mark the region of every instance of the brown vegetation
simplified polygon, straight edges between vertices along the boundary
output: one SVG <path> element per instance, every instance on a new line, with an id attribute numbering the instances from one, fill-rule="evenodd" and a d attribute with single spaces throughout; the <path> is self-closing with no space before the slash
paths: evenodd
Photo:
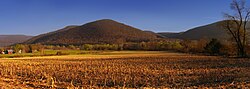
<path id="1" fill-rule="evenodd" d="M 23 42 L 31 38 L 32 38 L 32 36 L 18 35 L 0 35 L 0 47 L 12 45 L 14 44 Z"/>
<path id="2" fill-rule="evenodd" d="M 145 53 L 143 54 L 137 54 L 129 56 L 118 56 L 111 58 L 104 57 L 94 58 L 77 58 L 71 57 L 59 58 L 53 57 L 55 58 L 30 58 L 14 59 L 16 60 L 8 59 L 0 60 L 0 67 L 1 69 L 0 74 L 1 78 L 0 80 L 0 84 L 6 83 L 10 84 L 9 87 L 16 86 L 20 87 L 41 88 L 65 88 L 69 87 L 98 88 L 104 87 L 109 88 L 111 87 L 116 88 L 132 88 L 147 87 L 151 88 L 155 87 L 162 88 L 185 88 L 189 87 L 194 88 L 202 88 L 206 87 L 215 88 L 250 88 L 249 63 L 250 63 L 249 59 L 229 59 L 217 57 L 197 56 L 187 55 L 183 54 L 163 53 L 157 53 L 149 54 Z"/>
<path id="3" fill-rule="evenodd" d="M 237 56 L 240 57 L 247 57 L 247 52 L 246 52 L 248 44 L 249 39 L 248 38 L 248 31 L 246 31 L 250 28 L 247 28 L 247 26 L 250 20 L 250 8 L 246 7 L 246 5 L 245 0 L 233 0 L 230 7 L 234 11 L 233 15 L 227 14 L 225 14 L 226 21 L 225 22 L 223 25 L 224 28 L 227 29 L 227 30 L 232 38 L 235 44 L 235 46 L 237 49 Z"/>
<path id="4" fill-rule="evenodd" d="M 208 39 L 202 39 L 198 40 L 165 40 L 157 41 L 141 42 L 133 43 L 113 44 L 93 44 L 73 45 L 49 45 L 33 44 L 29 45 L 19 44 L 13 45 L 11 48 L 15 51 L 13 52 L 18 52 L 18 50 L 22 50 L 23 53 L 40 53 L 43 55 L 44 50 L 74 50 L 91 51 L 98 50 L 96 51 L 111 50 L 115 51 L 128 50 L 134 50 L 153 51 L 169 51 L 180 52 L 196 54 L 215 55 L 218 55 L 230 57 L 235 57 L 236 53 L 236 49 L 234 45 L 230 44 L 230 41 L 222 41 L 215 39 L 210 40 Z M 250 51 L 246 51 L 248 55 Z M 4 49 L 0 49 L 1 52 Z"/>
<path id="5" fill-rule="evenodd" d="M 25 43 L 30 44 L 34 44 L 38 43 L 43 44 L 64 45 L 73 45 L 92 44 L 118 44 L 128 42 L 136 42 L 149 41 L 155 39 L 157 39 L 158 35 L 154 33 L 146 32 L 130 26 L 111 20 L 105 19 L 104 20 L 100 20 L 88 23 L 84 25 L 80 26 L 71 26 L 57 31 L 44 34 L 37 36 L 25 42 Z"/>

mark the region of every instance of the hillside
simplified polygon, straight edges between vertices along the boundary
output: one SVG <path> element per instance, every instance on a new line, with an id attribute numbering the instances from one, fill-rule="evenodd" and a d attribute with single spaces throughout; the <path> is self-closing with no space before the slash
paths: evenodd
<path id="1" fill-rule="evenodd" d="M 32 36 L 18 35 L 0 35 L 0 47 L 7 46 L 18 43 L 21 43 L 31 38 L 32 38 Z"/>
<path id="2" fill-rule="evenodd" d="M 184 39 L 197 40 L 203 38 L 209 39 L 213 38 L 220 39 L 227 39 L 231 36 L 228 35 L 227 30 L 221 28 L 220 24 L 224 22 L 225 21 L 221 21 L 217 22 L 203 26 L 198 27 L 188 30 L 184 32 L 176 33 L 170 33 L 164 32 L 166 33 L 162 32 L 164 33 L 157 33 L 167 38 L 171 38 Z"/>
<path id="3" fill-rule="evenodd" d="M 168 32 L 162 32 L 157 34 L 161 35 L 162 37 L 169 38 L 176 38 L 181 34 L 183 33 L 179 32 L 181 33 Z"/>
<path id="4" fill-rule="evenodd" d="M 111 44 L 125 42 L 139 42 L 152 40 L 158 38 L 158 34 L 146 32 L 136 28 L 111 20 L 107 19 L 102 19 L 104 20 L 100 20 L 88 23 L 81 26 L 69 26 L 59 30 L 52 32 L 44 34 L 34 37 L 31 39 L 23 43 L 30 44 L 34 44 L 38 43 L 45 44 L 51 44 L 55 45 L 60 44 L 67 45 L 71 44 L 78 45 L 89 43 L 87 44 L 100 44 L 107 43 Z"/>

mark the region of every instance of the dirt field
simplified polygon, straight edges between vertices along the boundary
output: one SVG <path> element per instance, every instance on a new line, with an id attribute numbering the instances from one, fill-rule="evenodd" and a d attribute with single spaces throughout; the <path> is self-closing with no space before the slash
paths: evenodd
<path id="1" fill-rule="evenodd" d="M 201 56 L 164 52 L 110 52 L 110 53 L 98 55 L 75 55 L 61 56 L 16 58 L 8 59 L 10 58 L 0 59 L 0 88 L 70 88 L 189 88 L 206 88 L 204 87 L 213 88 L 250 88 L 250 59 L 240 59 L 216 57 Z"/>

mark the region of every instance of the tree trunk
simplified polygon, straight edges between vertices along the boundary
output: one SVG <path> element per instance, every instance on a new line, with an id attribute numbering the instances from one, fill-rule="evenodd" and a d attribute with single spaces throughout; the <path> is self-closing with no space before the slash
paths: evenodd
<path id="1" fill-rule="evenodd" d="M 244 47 L 238 47 L 238 57 L 247 57 L 247 55 Z"/>

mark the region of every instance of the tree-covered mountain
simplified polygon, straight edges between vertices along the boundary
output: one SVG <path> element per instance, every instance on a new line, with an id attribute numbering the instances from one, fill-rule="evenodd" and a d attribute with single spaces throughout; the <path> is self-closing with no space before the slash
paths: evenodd
<path id="1" fill-rule="evenodd" d="M 159 37 L 158 34 L 153 33 L 144 31 L 141 30 L 112 20 L 106 19 L 102 19 L 104 20 L 100 20 L 92 22 L 79 26 L 69 26 L 59 30 L 52 32 L 36 36 L 25 42 L 23 43 L 30 44 L 34 44 L 38 43 L 43 44 L 48 44 L 56 45 L 58 44 L 67 45 L 74 44 L 72 45 L 91 44 L 101 44 L 105 43 L 112 44 L 126 42 L 137 42 L 148 41 L 156 39 Z"/>
<path id="2" fill-rule="evenodd" d="M 167 38 L 171 38 L 184 39 L 196 40 L 203 39 L 210 39 L 214 38 L 219 39 L 228 39 L 230 38 L 230 34 L 229 36 L 227 30 L 222 28 L 221 24 L 225 22 L 224 21 L 220 21 L 218 22 L 217 22 L 203 26 L 198 27 L 188 30 L 184 32 L 176 33 L 169 33 L 167 32 L 157 33 Z M 249 22 L 248 28 L 250 28 L 250 24 Z"/>
<path id="3" fill-rule="evenodd" d="M 18 43 L 21 43 L 31 38 L 32 38 L 32 36 L 20 35 L 0 35 L 0 47 L 7 46 Z"/>

